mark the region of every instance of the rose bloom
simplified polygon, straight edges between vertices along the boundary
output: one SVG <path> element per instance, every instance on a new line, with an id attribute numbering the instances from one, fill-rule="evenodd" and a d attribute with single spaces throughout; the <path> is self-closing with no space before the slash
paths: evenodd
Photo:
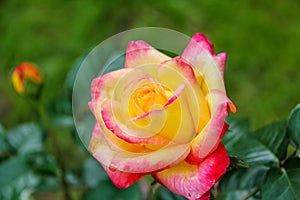
<path id="1" fill-rule="evenodd" d="M 124 69 L 111 72 L 93 80 L 91 86 L 92 99 L 88 104 L 95 117 L 96 121 L 89 147 L 93 155 L 101 164 L 115 185 L 120 188 L 126 188 L 146 175 L 151 174 L 155 180 L 163 185 L 173 192 L 189 199 L 209 199 L 210 189 L 226 171 L 230 161 L 224 146 L 220 141 L 228 126 L 224 121 L 230 110 L 236 112 L 234 104 L 227 98 L 223 78 L 226 54 L 222 53 L 215 55 L 212 44 L 202 33 L 197 33 L 193 37 L 181 56 L 170 58 L 143 41 L 135 41 L 129 42 L 127 49 Z"/>

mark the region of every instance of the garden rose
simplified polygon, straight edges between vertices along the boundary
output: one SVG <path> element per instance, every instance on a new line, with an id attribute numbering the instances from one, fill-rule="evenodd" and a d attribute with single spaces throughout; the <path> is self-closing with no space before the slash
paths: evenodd
<path id="1" fill-rule="evenodd" d="M 223 78 L 226 54 L 221 53 L 215 56 L 212 43 L 202 33 L 197 33 L 193 37 L 181 56 L 170 58 L 143 41 L 135 41 L 129 42 L 127 49 L 124 69 L 111 72 L 93 80 L 91 86 L 92 100 L 88 103 L 95 117 L 96 121 L 89 148 L 93 155 L 101 164 L 115 185 L 120 188 L 126 188 L 147 174 L 151 174 L 157 181 L 173 192 L 191 199 L 208 199 L 210 189 L 225 172 L 229 164 L 229 159 L 226 151 L 220 140 L 228 127 L 224 120 L 230 110 L 235 112 L 236 108 L 226 96 Z"/>
<path id="2" fill-rule="evenodd" d="M 27 80 L 31 81 L 36 84 L 41 84 L 43 79 L 41 74 L 38 69 L 35 65 L 31 63 L 23 62 L 24 63 L 20 63 L 14 70 L 12 76 L 12 80 L 13 86 L 15 90 L 18 94 L 20 94 L 24 93 L 26 83 L 26 79 Z"/>

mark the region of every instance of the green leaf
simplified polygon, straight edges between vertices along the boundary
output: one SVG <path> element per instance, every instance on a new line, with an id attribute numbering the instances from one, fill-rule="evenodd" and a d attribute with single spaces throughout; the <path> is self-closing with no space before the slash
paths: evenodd
<path id="1" fill-rule="evenodd" d="M 51 121 L 54 126 L 61 127 L 74 127 L 74 120 L 72 116 L 66 115 L 54 115 L 56 116 L 51 116 Z"/>
<path id="2" fill-rule="evenodd" d="M 186 200 L 186 198 L 175 194 L 173 193 L 169 190 L 163 186 L 161 186 L 158 188 L 156 200 Z"/>
<path id="3" fill-rule="evenodd" d="M 225 134 L 222 139 L 222 143 L 226 146 L 225 147 L 229 154 L 230 156 L 236 143 L 241 139 L 241 137 L 250 132 L 251 128 L 251 124 L 249 119 L 246 118 L 240 119 L 227 118 L 226 121 L 229 125 L 228 131 Z"/>
<path id="4" fill-rule="evenodd" d="M 114 186 L 111 182 L 107 180 L 100 183 L 96 188 L 92 190 L 87 193 L 84 199 L 89 200 L 106 200 L 110 199 L 117 200 L 129 200 L 127 199 L 134 200 L 139 200 L 141 199 L 141 195 L 139 187 L 137 183 L 125 189 L 119 189 Z"/>
<path id="5" fill-rule="evenodd" d="M 53 177 L 44 176 L 40 177 L 40 184 L 36 187 L 36 191 L 40 192 L 44 192 L 49 191 L 57 190 L 61 189 L 61 184 L 58 178 L 57 177 Z"/>
<path id="6" fill-rule="evenodd" d="M 257 191 L 258 188 L 262 186 L 266 178 L 266 175 L 269 168 L 264 166 L 260 166 L 258 167 L 254 167 L 247 169 L 240 169 L 231 171 L 225 174 L 222 178 L 219 183 L 219 189 L 220 191 L 217 199 L 224 200 L 239 199 L 243 199 L 248 195 Z"/>
<path id="7" fill-rule="evenodd" d="M 0 155 L 5 152 L 9 150 L 10 149 L 6 136 L 6 134 L 3 127 L 0 125 Z"/>
<path id="8" fill-rule="evenodd" d="M 288 140 L 286 136 L 286 130 L 287 128 L 286 121 L 281 121 L 279 122 L 275 122 L 269 125 L 263 127 L 251 133 L 251 135 L 257 139 L 263 145 L 269 150 L 280 160 L 284 159 L 286 155 L 286 152 L 288 144 Z"/>
<path id="9" fill-rule="evenodd" d="M 286 169 L 289 169 L 300 168 L 300 159 L 296 157 L 291 157 L 293 158 L 290 158 L 285 162 L 283 167 Z"/>
<path id="10" fill-rule="evenodd" d="M 268 199 L 285 200 L 287 199 L 292 200 L 296 200 L 300 199 L 300 165 L 296 166 L 298 167 L 285 169 L 286 168 L 273 168 L 269 171 L 268 176 L 266 183 L 262 188 L 261 195 L 262 193 L 262 199 L 270 200 Z"/>
<path id="11" fill-rule="evenodd" d="M 288 122 L 288 136 L 289 134 L 291 144 L 295 146 L 296 147 L 300 146 L 300 104 L 298 104 L 291 112 Z"/>
<path id="12" fill-rule="evenodd" d="M 71 170 L 67 170 L 65 177 L 66 181 L 68 184 L 69 185 L 75 187 L 79 187 L 80 185 L 80 181 L 77 174 L 76 174 L 72 171 Z"/>
<path id="13" fill-rule="evenodd" d="M 51 176 L 59 176 L 61 171 L 55 158 L 56 157 L 54 157 L 50 155 L 34 155 L 34 156 L 29 158 L 31 167 L 34 172 L 40 175 Z"/>
<path id="14" fill-rule="evenodd" d="M 15 157 L 11 159 L 1 163 L 0 168 L 0 178 L 1 176 L 0 183 L 0 188 L 2 188 L 7 185 L 18 177 L 25 173 L 29 170 L 29 166 L 28 166 L 23 158 L 21 158 Z"/>
<path id="15" fill-rule="evenodd" d="M 286 154 L 287 144 L 288 146 L 288 141 L 286 137 L 286 122 L 276 122 L 261 128 L 253 132 L 248 134 L 244 134 L 234 143 L 232 145 L 229 151 L 231 155 L 237 156 L 250 165 L 255 166 L 263 165 L 270 166 L 279 166 L 280 160 L 284 158 Z"/>
<path id="16" fill-rule="evenodd" d="M 20 199 L 22 195 L 23 196 L 29 197 L 25 199 L 29 199 L 30 195 L 33 191 L 34 187 L 38 185 L 39 181 L 39 177 L 34 174 L 33 174 L 24 157 L 14 157 L 0 164 L 0 199 L 6 200 L 15 199 Z"/>
<path id="17" fill-rule="evenodd" d="M 42 132 L 41 130 L 36 124 L 32 123 L 26 123 L 28 124 L 23 124 L 18 126 L 15 128 L 8 131 L 7 135 L 8 141 L 12 147 L 16 150 L 18 154 L 22 154 L 22 155 L 34 153 L 41 152 L 43 151 Z"/>
<path id="18" fill-rule="evenodd" d="M 231 154 L 237 156 L 243 160 L 245 162 L 251 166 L 258 166 L 262 165 L 273 166 L 277 166 L 279 165 L 279 161 L 277 157 L 265 146 L 262 143 L 255 139 L 248 136 L 245 136 L 240 139 L 238 143 L 236 143 L 232 150 Z"/>
<path id="19" fill-rule="evenodd" d="M 85 160 L 83 164 L 83 178 L 86 183 L 89 187 L 94 187 L 98 185 L 101 181 L 108 180 L 109 178 L 105 171 L 104 170 L 96 160 L 92 158 L 89 158 Z"/>

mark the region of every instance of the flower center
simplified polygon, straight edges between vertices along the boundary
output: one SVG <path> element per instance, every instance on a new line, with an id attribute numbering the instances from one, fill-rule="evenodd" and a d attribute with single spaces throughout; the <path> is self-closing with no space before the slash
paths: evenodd
<path id="1" fill-rule="evenodd" d="M 146 113 L 147 112 L 151 111 L 152 107 L 155 105 L 165 105 L 165 104 L 168 100 L 167 95 L 166 97 L 165 91 L 164 89 L 155 84 L 148 84 L 139 88 L 133 93 L 132 98 L 133 102 L 142 110 Z"/>

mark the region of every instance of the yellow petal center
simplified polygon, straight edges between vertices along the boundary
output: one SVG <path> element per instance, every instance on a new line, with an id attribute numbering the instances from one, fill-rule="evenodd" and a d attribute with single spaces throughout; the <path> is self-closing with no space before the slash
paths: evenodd
<path id="1" fill-rule="evenodd" d="M 168 99 L 165 93 L 165 90 L 159 86 L 155 84 L 148 84 L 141 87 L 134 91 L 133 95 L 131 97 L 131 103 L 135 104 L 136 105 L 138 110 L 145 112 L 143 113 L 150 112 L 153 106 L 156 105 L 162 105 L 162 106 L 166 103 Z M 136 113 L 130 113 L 136 116 L 142 113 L 138 112 L 138 113 L 134 112 Z"/>

